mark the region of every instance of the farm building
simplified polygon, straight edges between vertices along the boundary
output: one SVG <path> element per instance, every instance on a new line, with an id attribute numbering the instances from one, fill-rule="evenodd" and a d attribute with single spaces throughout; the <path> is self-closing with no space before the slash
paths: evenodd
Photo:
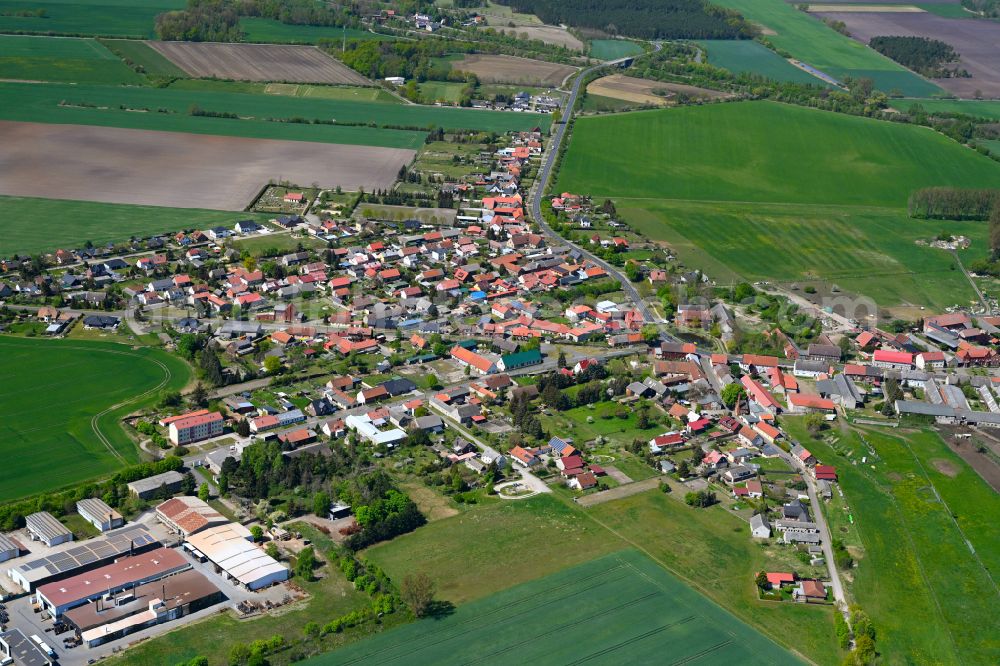
<path id="1" fill-rule="evenodd" d="M 229 520 L 198 497 L 183 496 L 168 500 L 157 506 L 155 511 L 158 519 L 172 531 L 186 537 L 210 527 L 228 523 Z M 249 530 L 245 535 L 249 538 Z"/>
<path id="2" fill-rule="evenodd" d="M 73 540 L 73 533 L 49 513 L 44 511 L 25 516 L 26 527 L 31 538 L 42 542 L 51 547 Z"/>
<path id="3" fill-rule="evenodd" d="M 20 552 L 20 548 L 14 541 L 2 534 L 0 534 L 0 562 L 12 559 L 18 556 Z"/>
<path id="4" fill-rule="evenodd" d="M 96 599 L 108 600 L 118 593 L 141 584 L 157 580 L 190 568 L 190 564 L 179 551 L 162 547 L 149 552 L 121 559 L 109 565 L 59 581 L 40 586 L 37 591 L 38 602 L 56 617 L 60 616 L 68 610 Z"/>
<path id="5" fill-rule="evenodd" d="M 50 666 L 55 663 L 41 647 L 41 646 L 30 639 L 19 629 L 11 629 L 0 634 L 0 663 L 7 664 L 9 659 L 16 666 Z"/>
<path id="6" fill-rule="evenodd" d="M 269 556 L 264 551 L 248 540 L 245 528 L 235 523 L 228 523 L 204 530 L 187 539 L 187 543 L 223 570 L 230 577 L 251 590 L 256 590 L 289 579 L 290 573 L 288 569 Z"/>
<path id="7" fill-rule="evenodd" d="M 124 524 L 124 520 L 120 513 L 113 509 L 100 499 L 92 498 L 87 498 L 77 502 L 76 507 L 78 514 L 89 522 L 102 533 L 120 527 Z"/>
<path id="8" fill-rule="evenodd" d="M 127 484 L 130 493 L 144 500 L 152 498 L 162 489 L 168 496 L 178 492 L 182 487 L 184 476 L 178 472 L 174 471 L 171 471 L 143 479 L 138 480 Z"/>
<path id="9" fill-rule="evenodd" d="M 146 627 L 176 619 L 211 606 L 224 600 L 224 594 L 202 574 L 193 570 L 186 570 L 157 581 L 142 584 L 130 589 L 108 602 L 98 599 L 69 610 L 63 616 L 62 620 L 80 634 L 85 644 L 91 648 L 132 633 Z"/>
<path id="10" fill-rule="evenodd" d="M 100 537 L 64 547 L 45 556 L 19 564 L 8 570 L 8 576 L 16 583 L 29 592 L 41 585 L 68 577 L 72 575 L 104 565 L 128 553 L 139 553 L 160 546 L 159 542 L 143 526 L 132 526 L 109 532 Z"/>

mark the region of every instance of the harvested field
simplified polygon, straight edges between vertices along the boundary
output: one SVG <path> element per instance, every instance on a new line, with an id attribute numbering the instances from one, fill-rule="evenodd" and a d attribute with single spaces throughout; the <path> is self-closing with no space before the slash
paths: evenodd
<path id="1" fill-rule="evenodd" d="M 557 26 L 543 25 L 533 26 L 498 27 L 503 33 L 530 40 L 539 40 L 547 44 L 565 47 L 572 50 L 582 51 L 584 45 L 577 37 L 564 28 Z"/>
<path id="2" fill-rule="evenodd" d="M 879 13 L 857 13 L 839 10 L 820 14 L 821 16 L 844 22 L 852 38 L 866 44 L 875 36 L 918 36 L 940 40 L 952 46 L 961 56 L 957 67 L 965 69 L 971 74 L 971 78 L 934 79 L 936 84 L 959 97 L 972 98 L 978 89 L 986 98 L 1000 96 L 1000 60 L 997 56 L 997 45 L 1000 41 L 1000 24 L 994 21 L 947 18 L 926 12 L 916 13 L 885 12 Z"/>
<path id="3" fill-rule="evenodd" d="M 217 78 L 241 80 L 363 85 L 371 84 L 366 78 L 325 54 L 317 48 L 309 46 L 238 44 L 182 42 L 148 42 L 149 45 L 191 76 L 198 78 Z"/>
<path id="4" fill-rule="evenodd" d="M 413 159 L 414 151 L 405 149 L 257 139 L 74 125 L 61 125 L 0 121 L 0 145 L 5 146 L 0 158 L 0 194 L 22 196 L 219 210 L 242 210 L 268 181 L 281 179 L 306 184 L 319 181 L 322 186 L 340 186 L 348 190 L 390 187 L 400 167 Z"/>
<path id="5" fill-rule="evenodd" d="M 643 104 L 650 104 L 667 105 L 672 103 L 677 94 L 683 94 L 693 98 L 716 99 L 728 97 L 726 93 L 687 85 L 654 81 L 616 74 L 598 79 L 587 85 L 587 93 Z M 656 94 L 656 91 L 665 91 L 669 94 Z"/>
<path id="6" fill-rule="evenodd" d="M 463 58 L 453 61 L 452 68 L 456 70 L 474 73 L 483 83 L 507 83 L 558 87 L 570 75 L 577 71 L 577 68 L 561 64 L 503 55 L 466 54 Z"/>

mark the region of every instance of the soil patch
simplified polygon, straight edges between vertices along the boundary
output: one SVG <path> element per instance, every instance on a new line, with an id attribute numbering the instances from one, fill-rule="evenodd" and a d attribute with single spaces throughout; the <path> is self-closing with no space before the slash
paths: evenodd
<path id="1" fill-rule="evenodd" d="M 243 210 L 270 179 L 337 187 L 350 191 L 391 187 L 401 166 L 413 160 L 414 151 L 405 149 L 273 140 L 100 127 L 0 121 L 0 194 L 6 195 L 232 211 Z"/>
<path id="2" fill-rule="evenodd" d="M 930 462 L 936 470 L 945 475 L 954 478 L 959 472 L 958 468 L 950 461 L 942 459 L 932 459 Z"/>
<path id="3" fill-rule="evenodd" d="M 371 85 L 369 80 L 312 46 L 236 44 L 187 42 L 155 42 L 146 43 L 194 78 L 216 78 L 241 80 L 338 84 Z"/>
<path id="4" fill-rule="evenodd" d="M 501 55 L 467 54 L 460 60 L 453 61 L 452 70 L 474 73 L 483 83 L 507 83 L 523 85 L 558 87 L 567 77 L 575 72 L 577 68 L 567 65 L 511 56 Z"/>
<path id="5" fill-rule="evenodd" d="M 729 97 L 727 93 L 681 84 L 654 81 L 617 74 L 596 79 L 587 85 L 587 93 L 642 104 L 668 105 L 674 103 L 674 99 L 680 94 L 693 98 L 714 99 Z"/>

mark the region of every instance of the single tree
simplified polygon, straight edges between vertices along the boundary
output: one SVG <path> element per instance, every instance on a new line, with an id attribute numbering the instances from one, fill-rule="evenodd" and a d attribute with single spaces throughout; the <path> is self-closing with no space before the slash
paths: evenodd
<path id="1" fill-rule="evenodd" d="M 403 580 L 400 586 L 400 597 L 411 609 L 417 617 L 424 617 L 432 605 L 436 586 L 426 573 L 420 572 L 419 573 L 407 575 Z"/>
<path id="2" fill-rule="evenodd" d="M 203 482 L 199 487 L 198 492 L 198 497 L 203 501 L 207 501 L 211 495 L 209 486 L 207 482 Z"/>

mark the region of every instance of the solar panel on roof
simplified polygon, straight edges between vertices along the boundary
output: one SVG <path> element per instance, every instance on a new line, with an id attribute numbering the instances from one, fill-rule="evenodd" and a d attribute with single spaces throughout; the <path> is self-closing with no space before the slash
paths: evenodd
<path id="1" fill-rule="evenodd" d="M 96 554 L 92 552 L 88 552 L 80 555 L 77 559 L 80 564 L 84 566 L 95 562 L 100 559 Z"/>

